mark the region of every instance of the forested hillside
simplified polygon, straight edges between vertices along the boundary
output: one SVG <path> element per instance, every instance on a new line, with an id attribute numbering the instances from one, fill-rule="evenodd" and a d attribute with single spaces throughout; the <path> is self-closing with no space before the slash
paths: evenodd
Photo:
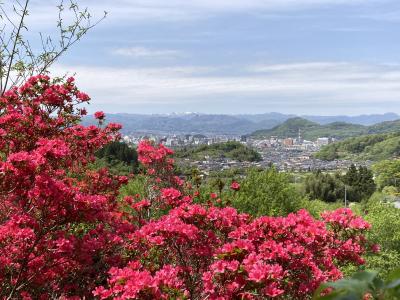
<path id="1" fill-rule="evenodd" d="M 277 136 L 281 138 L 290 137 L 294 138 L 298 136 L 300 129 L 301 136 L 305 139 L 310 140 L 314 140 L 320 137 L 330 137 L 340 139 L 367 134 L 386 133 L 400 131 L 400 120 L 380 123 L 374 125 L 368 126 L 353 124 L 342 122 L 335 122 L 323 125 L 301 118 L 297 117 L 288 120 L 281 124 L 270 129 L 260 130 L 253 132 L 250 136 L 254 138 L 266 138 L 272 136 Z"/>
<path id="2" fill-rule="evenodd" d="M 315 155 L 318 158 L 325 160 L 343 159 L 364 160 L 373 160 L 375 161 L 397 157 L 400 155 L 400 133 L 387 133 L 383 134 L 377 134 L 365 135 L 358 137 L 348 138 L 348 139 L 331 144 L 324 147 Z"/>

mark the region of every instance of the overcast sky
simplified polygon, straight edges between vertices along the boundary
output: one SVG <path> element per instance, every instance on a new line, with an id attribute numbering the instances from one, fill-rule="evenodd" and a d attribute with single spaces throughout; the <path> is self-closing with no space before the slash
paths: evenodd
<path id="1" fill-rule="evenodd" d="M 104 9 L 109 12 L 108 17 L 67 53 L 53 68 L 54 73 L 59 74 L 68 71 L 75 74 L 79 87 L 92 96 L 90 111 L 101 110 L 108 112 L 152 113 L 186 112 L 221 113 L 259 113 L 275 111 L 286 113 L 327 115 L 395 112 L 400 113 L 400 0 L 80 0 L 81 6 L 88 6 L 98 17 Z M 31 36 L 38 38 L 37 31 L 50 32 L 56 21 L 56 0 L 34 0 L 28 21 Z"/>

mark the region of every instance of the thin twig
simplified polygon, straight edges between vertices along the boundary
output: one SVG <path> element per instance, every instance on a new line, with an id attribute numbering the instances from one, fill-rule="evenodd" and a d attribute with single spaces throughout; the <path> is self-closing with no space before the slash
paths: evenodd
<path id="1" fill-rule="evenodd" d="M 24 10 L 23 8 L 23 13 L 21 17 L 17 32 L 14 40 L 13 49 L 11 53 L 11 56 L 7 72 L 6 79 L 3 90 L 1 91 L 1 95 L 3 95 L 7 88 L 8 83 L 12 66 L 12 63 L 14 58 L 16 47 L 18 43 L 19 39 L 20 31 L 23 27 L 23 23 L 25 15 L 26 15 L 27 9 L 29 2 L 29 0 L 26 0 Z"/>

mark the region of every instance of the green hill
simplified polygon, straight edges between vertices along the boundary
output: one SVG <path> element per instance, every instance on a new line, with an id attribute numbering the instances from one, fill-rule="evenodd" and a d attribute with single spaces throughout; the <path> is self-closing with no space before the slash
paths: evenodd
<path id="1" fill-rule="evenodd" d="M 391 121 L 383 122 L 373 125 L 369 126 L 368 128 L 368 132 L 369 134 L 384 133 L 399 132 L 400 130 L 400 120 L 394 120 L 396 121 Z"/>
<path id="2" fill-rule="evenodd" d="M 175 151 L 175 158 L 189 158 L 193 160 L 204 160 L 206 156 L 216 159 L 221 158 L 226 158 L 239 161 L 260 161 L 261 157 L 259 153 L 253 149 L 246 146 L 238 142 L 228 142 L 224 143 L 218 143 L 210 145 L 203 145 L 189 148 L 185 147 L 181 149 Z"/>
<path id="3" fill-rule="evenodd" d="M 340 139 L 362 135 L 369 134 L 387 133 L 400 131 L 400 120 L 379 123 L 371 126 L 367 126 L 342 122 L 335 122 L 323 125 L 298 117 L 289 119 L 283 123 L 270 129 L 260 130 L 253 132 L 250 136 L 254 138 L 267 138 L 272 136 L 276 136 L 281 138 L 290 137 L 294 138 L 298 136 L 299 129 L 303 138 L 309 140 L 314 140 L 320 137 L 330 137 Z"/>
<path id="4" fill-rule="evenodd" d="M 336 122 L 324 125 L 309 121 L 303 118 L 295 117 L 297 118 L 292 118 L 279 125 L 272 128 L 273 129 L 259 130 L 254 132 L 249 136 L 256 138 L 261 138 L 273 136 L 277 136 L 281 138 L 290 137 L 294 138 L 298 136 L 300 130 L 302 137 L 308 140 L 314 140 L 319 137 L 326 137 L 345 138 L 351 136 L 358 135 L 366 132 L 368 127 L 361 125 L 351 124 L 343 122 Z"/>
<path id="5" fill-rule="evenodd" d="M 290 137 L 294 138 L 298 136 L 299 130 L 300 129 L 302 133 L 317 129 L 322 126 L 317 123 L 298 117 L 289 119 L 283 123 L 272 128 L 271 129 L 259 130 L 256 131 L 251 134 L 252 137 L 268 137 L 272 136 L 285 137 Z"/>
<path id="6" fill-rule="evenodd" d="M 363 160 L 371 160 L 375 161 L 397 157 L 400 155 L 400 132 L 395 133 L 371 134 L 346 139 L 342 141 L 331 144 L 324 147 L 314 156 L 316 157 L 325 160 L 344 159 Z"/>

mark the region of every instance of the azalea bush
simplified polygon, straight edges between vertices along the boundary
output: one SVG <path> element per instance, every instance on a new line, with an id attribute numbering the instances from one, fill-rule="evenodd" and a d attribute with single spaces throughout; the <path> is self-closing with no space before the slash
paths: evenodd
<path id="1" fill-rule="evenodd" d="M 65 81 L 53 80 L 46 76 L 37 76 L 29 79 L 23 86 L 9 90 L 0 99 L 0 153 L 2 158 L 0 162 L 0 296 L 12 298 L 69 295 L 90 296 L 98 281 L 103 281 L 110 267 L 121 262 L 121 251 L 123 232 L 132 229 L 132 225 L 126 220 L 121 220 L 116 199 L 118 188 L 127 181 L 127 177 L 111 176 L 106 169 L 94 171 L 87 168 L 88 163 L 94 160 L 94 153 L 101 147 L 119 138 L 120 125 L 110 124 L 103 128 L 93 126 L 85 127 L 78 124 L 81 115 L 86 111 L 75 107 L 88 101 L 89 97 L 77 89 L 72 77 Z"/>
<path id="2" fill-rule="evenodd" d="M 321 283 L 342 279 L 341 267 L 351 264 L 364 264 L 363 255 L 378 248 L 369 243 L 363 235 L 371 226 L 361 218 L 354 215 L 350 209 L 341 209 L 323 214 L 321 220 L 315 220 L 305 209 L 282 217 L 263 216 L 257 217 L 238 212 L 235 208 L 223 205 L 230 199 L 219 199 L 215 193 L 200 195 L 198 190 L 174 174 L 172 151 L 164 146 L 145 141 L 137 147 L 139 159 L 145 171 L 141 177 L 144 195 L 134 194 L 119 198 L 118 191 L 129 179 L 125 177 L 112 175 L 105 169 L 94 170 L 89 166 L 95 159 L 95 152 L 111 142 L 119 140 L 119 124 L 104 125 L 105 114 L 101 112 L 94 114 L 100 124 L 86 127 L 79 125 L 80 117 L 86 112 L 80 107 L 90 99 L 76 87 L 72 78 L 65 80 L 52 80 L 46 76 L 37 76 L 29 79 L 24 86 L 7 91 L 0 99 L 0 298 L 46 299 L 50 298 L 153 299 L 309 299 Z M 231 182 L 232 193 L 239 193 L 242 188 L 238 182 Z M 195 203 L 200 196 L 209 200 Z"/>

